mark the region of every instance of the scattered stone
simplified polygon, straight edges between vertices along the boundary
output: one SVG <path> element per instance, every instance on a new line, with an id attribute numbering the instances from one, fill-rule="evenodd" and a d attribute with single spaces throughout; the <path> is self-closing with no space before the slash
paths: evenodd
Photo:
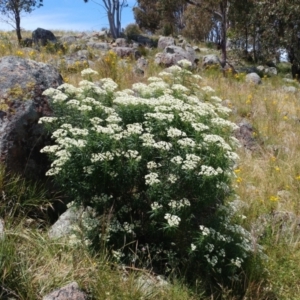
<path id="1" fill-rule="evenodd" d="M 130 47 L 116 47 L 111 50 L 114 51 L 117 55 L 118 56 L 122 58 L 126 57 L 135 56 L 135 52 L 138 52 L 138 50 L 136 50 Z"/>
<path id="2" fill-rule="evenodd" d="M 195 53 L 190 51 L 187 51 L 180 47 L 176 46 L 167 46 L 162 53 L 157 53 L 155 57 L 155 63 L 159 65 L 161 65 L 165 67 L 169 67 L 173 65 L 176 65 L 179 60 L 185 59 L 189 60 L 192 64 L 192 68 L 194 66 L 197 61 L 197 59 Z"/>
<path id="3" fill-rule="evenodd" d="M 275 76 L 279 73 L 278 72 L 276 67 L 267 67 L 269 68 L 265 68 L 264 73 L 267 75 L 271 76 Z"/>
<path id="4" fill-rule="evenodd" d="M 202 66 L 203 68 L 207 68 L 209 66 L 214 65 L 218 65 L 220 64 L 220 60 L 217 55 L 213 54 L 209 54 L 211 55 L 207 55 L 203 56 L 202 61 Z"/>
<path id="5" fill-rule="evenodd" d="M 125 38 L 117 38 L 115 42 L 118 47 L 128 47 L 128 46 L 127 42 Z"/>
<path id="6" fill-rule="evenodd" d="M 170 37 L 161 36 L 158 41 L 157 49 L 158 47 L 158 49 L 162 49 L 162 50 L 169 46 L 175 46 L 175 42 L 174 38 Z"/>
<path id="7" fill-rule="evenodd" d="M 244 120 L 241 121 L 241 122 L 237 124 L 239 127 L 239 129 L 235 131 L 235 136 L 240 142 L 243 147 L 249 150 L 253 150 L 256 149 L 257 145 L 257 142 L 253 136 L 253 131 L 254 131 L 252 126 L 248 121 Z"/>
<path id="8" fill-rule="evenodd" d="M 62 36 L 60 39 L 60 42 L 64 44 L 70 45 L 76 43 L 77 39 L 77 37 L 72 35 L 73 36 L 68 35 L 64 35 L 66 36 Z"/>
<path id="9" fill-rule="evenodd" d="M 137 60 L 136 64 L 136 68 L 135 66 L 134 72 L 141 75 L 144 75 L 144 73 L 147 68 L 149 63 L 148 60 L 143 57 L 141 57 Z"/>
<path id="10" fill-rule="evenodd" d="M 74 229 L 75 226 L 78 225 L 81 216 L 83 212 L 83 210 L 81 207 L 80 209 L 76 207 L 69 207 L 59 218 L 51 227 L 48 233 L 48 236 L 52 239 L 56 239 L 60 238 L 65 237 L 73 233 Z"/>
<path id="11" fill-rule="evenodd" d="M 256 73 L 251 73 L 247 74 L 245 78 L 246 82 L 250 83 L 255 84 L 257 85 L 262 83 L 261 77 Z"/>
<path id="12" fill-rule="evenodd" d="M 107 51 L 111 49 L 111 48 L 109 44 L 105 42 L 101 42 L 89 41 L 86 45 L 91 48 L 94 49 L 105 51 Z"/>
<path id="13" fill-rule="evenodd" d="M 285 92 L 290 93 L 296 93 L 298 89 L 296 87 L 292 86 L 282 86 L 282 90 Z"/>
<path id="14" fill-rule="evenodd" d="M 201 52 L 200 48 L 197 46 L 193 46 L 194 51 L 197 52 Z"/>
<path id="15" fill-rule="evenodd" d="M 43 300 L 87 300 L 88 298 L 87 294 L 80 290 L 78 284 L 75 282 L 73 282 L 69 284 L 52 292 L 47 295 L 43 297 Z"/>

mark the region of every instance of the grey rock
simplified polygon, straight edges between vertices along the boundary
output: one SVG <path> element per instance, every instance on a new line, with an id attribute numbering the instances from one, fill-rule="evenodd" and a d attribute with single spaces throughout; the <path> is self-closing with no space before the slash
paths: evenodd
<path id="1" fill-rule="evenodd" d="M 201 52 L 200 48 L 197 46 L 193 46 L 194 51 L 197 52 Z"/>
<path id="2" fill-rule="evenodd" d="M 111 50 L 114 51 L 118 56 L 122 58 L 127 57 L 135 55 L 134 54 L 137 50 L 134 49 L 129 47 L 116 47 Z"/>
<path id="3" fill-rule="evenodd" d="M 175 42 L 174 38 L 170 37 L 161 36 L 158 41 L 157 49 L 158 47 L 158 49 L 162 49 L 162 50 L 166 48 L 168 46 L 175 46 Z"/>
<path id="4" fill-rule="evenodd" d="M 144 73 L 147 68 L 149 63 L 148 60 L 143 57 L 141 57 L 137 60 L 136 65 L 134 71 L 136 73 L 142 75 L 144 75 Z"/>
<path id="5" fill-rule="evenodd" d="M 78 225 L 81 216 L 83 212 L 82 208 L 73 207 L 69 207 L 59 218 L 51 227 L 48 233 L 48 236 L 52 239 L 57 239 L 68 236 L 68 235 L 72 234 L 74 230 L 74 226 Z"/>
<path id="6" fill-rule="evenodd" d="M 47 295 L 43 297 L 43 300 L 87 300 L 88 298 L 87 294 L 80 290 L 78 284 L 75 282 L 73 282 L 69 284 L 52 292 Z"/>
<path id="7" fill-rule="evenodd" d="M 265 68 L 264 73 L 267 75 L 271 76 L 275 76 L 279 73 L 278 72 L 276 67 L 267 67 L 269 68 Z"/>
<path id="8" fill-rule="evenodd" d="M 89 47 L 94 49 L 107 51 L 111 48 L 109 44 L 105 42 L 101 42 L 89 41 L 86 45 Z"/>
<path id="9" fill-rule="evenodd" d="M 239 127 L 239 129 L 235 131 L 235 136 L 239 141 L 243 147 L 249 150 L 253 150 L 256 149 L 257 145 L 257 142 L 253 136 L 253 127 L 247 120 L 243 120 L 237 124 Z"/>
<path id="10" fill-rule="evenodd" d="M 189 51 L 187 51 L 180 47 L 176 46 L 167 46 L 162 53 L 157 53 L 155 57 L 155 63 L 161 65 L 165 67 L 169 67 L 173 65 L 176 65 L 179 60 L 185 59 L 189 60 L 192 64 L 192 66 L 195 66 L 195 63 L 197 60 L 195 53 L 189 49 Z"/>
<path id="11" fill-rule="evenodd" d="M 265 67 L 261 65 L 256 67 L 259 72 L 264 73 L 265 71 Z"/>
<path id="12" fill-rule="evenodd" d="M 250 83 L 255 84 L 257 85 L 262 83 L 262 81 L 260 77 L 257 73 L 250 73 L 248 74 L 247 74 L 245 78 L 246 82 Z"/>
<path id="13" fill-rule="evenodd" d="M 213 65 L 220 64 L 220 60 L 217 55 L 213 54 L 209 54 L 211 55 L 207 55 L 203 56 L 202 61 L 202 67 L 206 68 L 207 67 Z"/>
<path id="14" fill-rule="evenodd" d="M 45 29 L 39 28 L 38 28 L 32 32 L 32 38 L 34 44 L 44 46 L 49 42 L 56 43 L 57 41 L 57 40 L 54 34 L 50 31 Z"/>
<path id="15" fill-rule="evenodd" d="M 8 171 L 23 173 L 33 179 L 42 177 L 48 168 L 46 156 L 40 153 L 40 149 L 44 147 L 47 140 L 47 137 L 41 125 L 36 123 L 41 116 L 52 115 L 47 98 L 42 95 L 43 91 L 51 87 L 55 88 L 63 83 L 62 77 L 55 68 L 49 65 L 13 56 L 9 56 L 0 58 L 0 99 L 7 105 L 7 109 L 1 111 L 0 120 L 0 158 L 6 167 Z"/>
<path id="16" fill-rule="evenodd" d="M 64 44 L 70 45 L 76 43 L 77 39 L 77 37 L 76 36 L 64 35 L 66 36 L 62 36 L 60 39 L 60 41 Z"/>
<path id="17" fill-rule="evenodd" d="M 297 92 L 297 88 L 293 86 L 283 86 L 282 89 L 284 92 L 291 93 L 296 93 Z"/>
<path id="18" fill-rule="evenodd" d="M 265 235 L 270 229 L 273 235 L 277 235 L 277 238 L 288 239 L 290 242 L 291 238 L 299 238 L 300 232 L 300 217 L 293 213 L 288 211 L 273 211 L 272 213 L 268 214 L 261 215 L 252 225 L 251 234 L 252 232 L 253 237 L 257 240 Z"/>
<path id="19" fill-rule="evenodd" d="M 125 47 L 129 46 L 127 44 L 127 42 L 125 38 L 117 38 L 115 42 L 118 47 Z"/>

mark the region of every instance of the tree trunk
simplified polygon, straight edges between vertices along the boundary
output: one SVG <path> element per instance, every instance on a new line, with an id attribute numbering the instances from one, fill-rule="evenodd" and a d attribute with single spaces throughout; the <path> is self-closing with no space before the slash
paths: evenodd
<path id="1" fill-rule="evenodd" d="M 220 9 L 222 17 L 221 24 L 221 50 L 222 54 L 221 63 L 222 68 L 224 68 L 226 64 L 227 60 L 227 51 L 226 47 L 227 41 L 227 4 L 228 6 L 227 0 L 223 0 L 220 4 Z"/>
<path id="2" fill-rule="evenodd" d="M 108 17 L 110 29 L 112 36 L 114 39 L 117 38 L 118 38 L 118 34 L 116 29 L 114 17 L 114 14 L 110 12 L 108 12 Z"/>
<path id="3" fill-rule="evenodd" d="M 15 14 L 16 27 L 17 28 L 15 28 L 18 41 L 19 45 L 21 42 L 22 38 L 21 34 L 20 19 L 20 14 L 18 13 Z"/>

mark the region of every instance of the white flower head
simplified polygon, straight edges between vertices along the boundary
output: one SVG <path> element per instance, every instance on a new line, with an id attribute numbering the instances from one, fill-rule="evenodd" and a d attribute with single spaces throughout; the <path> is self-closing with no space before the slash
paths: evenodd
<path id="1" fill-rule="evenodd" d="M 81 75 L 82 77 L 87 76 L 96 75 L 100 74 L 98 72 L 93 70 L 94 69 L 88 68 L 86 69 L 85 69 L 81 71 Z"/>
<path id="2" fill-rule="evenodd" d="M 192 64 L 189 60 L 185 59 L 183 59 L 177 62 L 177 64 L 181 67 L 185 69 L 187 69 L 191 67 L 192 65 Z"/>
<path id="3" fill-rule="evenodd" d="M 169 214 L 171 213 L 166 213 L 164 217 L 167 221 L 170 227 L 178 227 L 179 223 L 180 225 L 181 218 L 175 215 Z"/>

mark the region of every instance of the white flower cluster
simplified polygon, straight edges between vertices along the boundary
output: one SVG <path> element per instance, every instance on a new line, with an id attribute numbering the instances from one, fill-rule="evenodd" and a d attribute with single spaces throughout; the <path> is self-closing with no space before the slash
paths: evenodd
<path id="1" fill-rule="evenodd" d="M 150 171 L 152 169 L 156 169 L 158 167 L 157 163 L 153 161 L 149 161 L 147 164 L 147 167 Z"/>
<path id="2" fill-rule="evenodd" d="M 171 213 L 166 213 L 164 217 L 167 221 L 170 227 L 178 227 L 180 223 L 181 219 L 181 218 L 175 215 L 169 214 Z"/>
<path id="3" fill-rule="evenodd" d="M 185 198 L 182 199 L 177 201 L 176 200 L 172 200 L 167 204 L 173 209 L 174 209 L 178 210 L 184 207 L 189 206 L 191 205 L 189 200 Z"/>
<path id="4" fill-rule="evenodd" d="M 174 117 L 174 115 L 173 114 L 157 113 L 147 113 L 143 116 L 145 116 L 146 120 L 151 119 L 151 118 L 154 119 L 161 121 L 165 120 L 170 121 L 172 121 Z"/>
<path id="5" fill-rule="evenodd" d="M 52 123 L 54 122 L 59 118 L 55 117 L 41 117 L 38 122 L 39 124 L 46 123 Z"/>
<path id="6" fill-rule="evenodd" d="M 217 145 L 221 147 L 225 150 L 232 150 L 232 149 L 228 143 L 226 143 L 226 142 L 221 136 L 212 134 L 206 134 L 208 135 L 204 135 L 203 139 L 205 143 Z"/>
<path id="7" fill-rule="evenodd" d="M 115 83 L 112 79 L 108 78 L 104 78 L 100 80 L 101 87 L 106 91 L 109 92 L 113 92 L 116 88 L 117 90 L 118 84 Z"/>
<path id="8" fill-rule="evenodd" d="M 199 227 L 202 232 L 202 235 L 206 236 L 210 234 L 210 229 L 202 225 L 199 226 Z"/>
<path id="9" fill-rule="evenodd" d="M 150 82 L 163 82 L 163 79 L 159 77 L 149 77 L 147 80 Z"/>
<path id="10" fill-rule="evenodd" d="M 172 174 L 170 174 L 167 180 L 168 181 L 173 184 L 177 182 L 178 178 L 176 175 Z"/>
<path id="11" fill-rule="evenodd" d="M 234 131 L 238 129 L 240 127 L 234 123 L 229 121 L 222 118 L 218 118 L 220 117 L 216 118 L 212 118 L 211 121 L 214 126 L 228 128 L 232 131 Z"/>
<path id="12" fill-rule="evenodd" d="M 157 202 L 153 202 L 151 205 L 151 209 L 154 210 L 156 210 L 163 207 L 162 205 Z"/>
<path id="13" fill-rule="evenodd" d="M 85 69 L 81 71 L 81 75 L 82 77 L 87 76 L 96 75 L 100 74 L 98 72 L 93 70 L 94 69 L 88 68 L 86 69 Z"/>
<path id="14" fill-rule="evenodd" d="M 202 159 L 198 156 L 193 154 L 186 154 L 186 160 L 183 161 L 182 168 L 184 170 L 194 170 L 198 165 L 201 160 Z"/>
<path id="15" fill-rule="evenodd" d="M 177 137 L 181 137 L 181 136 L 185 137 L 186 135 L 186 133 L 176 128 L 170 127 L 167 132 L 167 136 L 172 138 Z"/>
<path id="16" fill-rule="evenodd" d="M 185 69 L 187 69 L 191 67 L 192 65 L 192 64 L 189 60 L 185 59 L 183 59 L 177 62 L 177 64 L 181 67 Z"/>
<path id="17" fill-rule="evenodd" d="M 171 88 L 175 91 L 178 92 L 184 93 L 188 93 L 189 91 L 189 89 L 184 86 L 180 84 L 173 84 Z"/>
<path id="18" fill-rule="evenodd" d="M 92 163 L 100 161 L 112 161 L 114 158 L 114 154 L 109 151 L 107 151 L 103 153 L 93 153 L 91 156 L 91 161 Z"/>
<path id="19" fill-rule="evenodd" d="M 158 174 L 153 172 L 148 174 L 145 177 L 145 181 L 146 185 L 150 185 L 151 186 L 155 184 L 160 183 L 160 180 L 158 178 Z"/>
<path id="20" fill-rule="evenodd" d="M 201 170 L 198 174 L 198 175 L 202 175 L 208 177 L 216 176 L 223 173 L 223 170 L 219 167 L 216 169 L 214 169 L 214 168 L 210 166 L 203 165 L 201 166 Z"/>
<path id="21" fill-rule="evenodd" d="M 214 89 L 209 86 L 204 86 L 206 87 L 202 87 L 202 90 L 207 93 L 213 93 L 216 91 Z"/>

